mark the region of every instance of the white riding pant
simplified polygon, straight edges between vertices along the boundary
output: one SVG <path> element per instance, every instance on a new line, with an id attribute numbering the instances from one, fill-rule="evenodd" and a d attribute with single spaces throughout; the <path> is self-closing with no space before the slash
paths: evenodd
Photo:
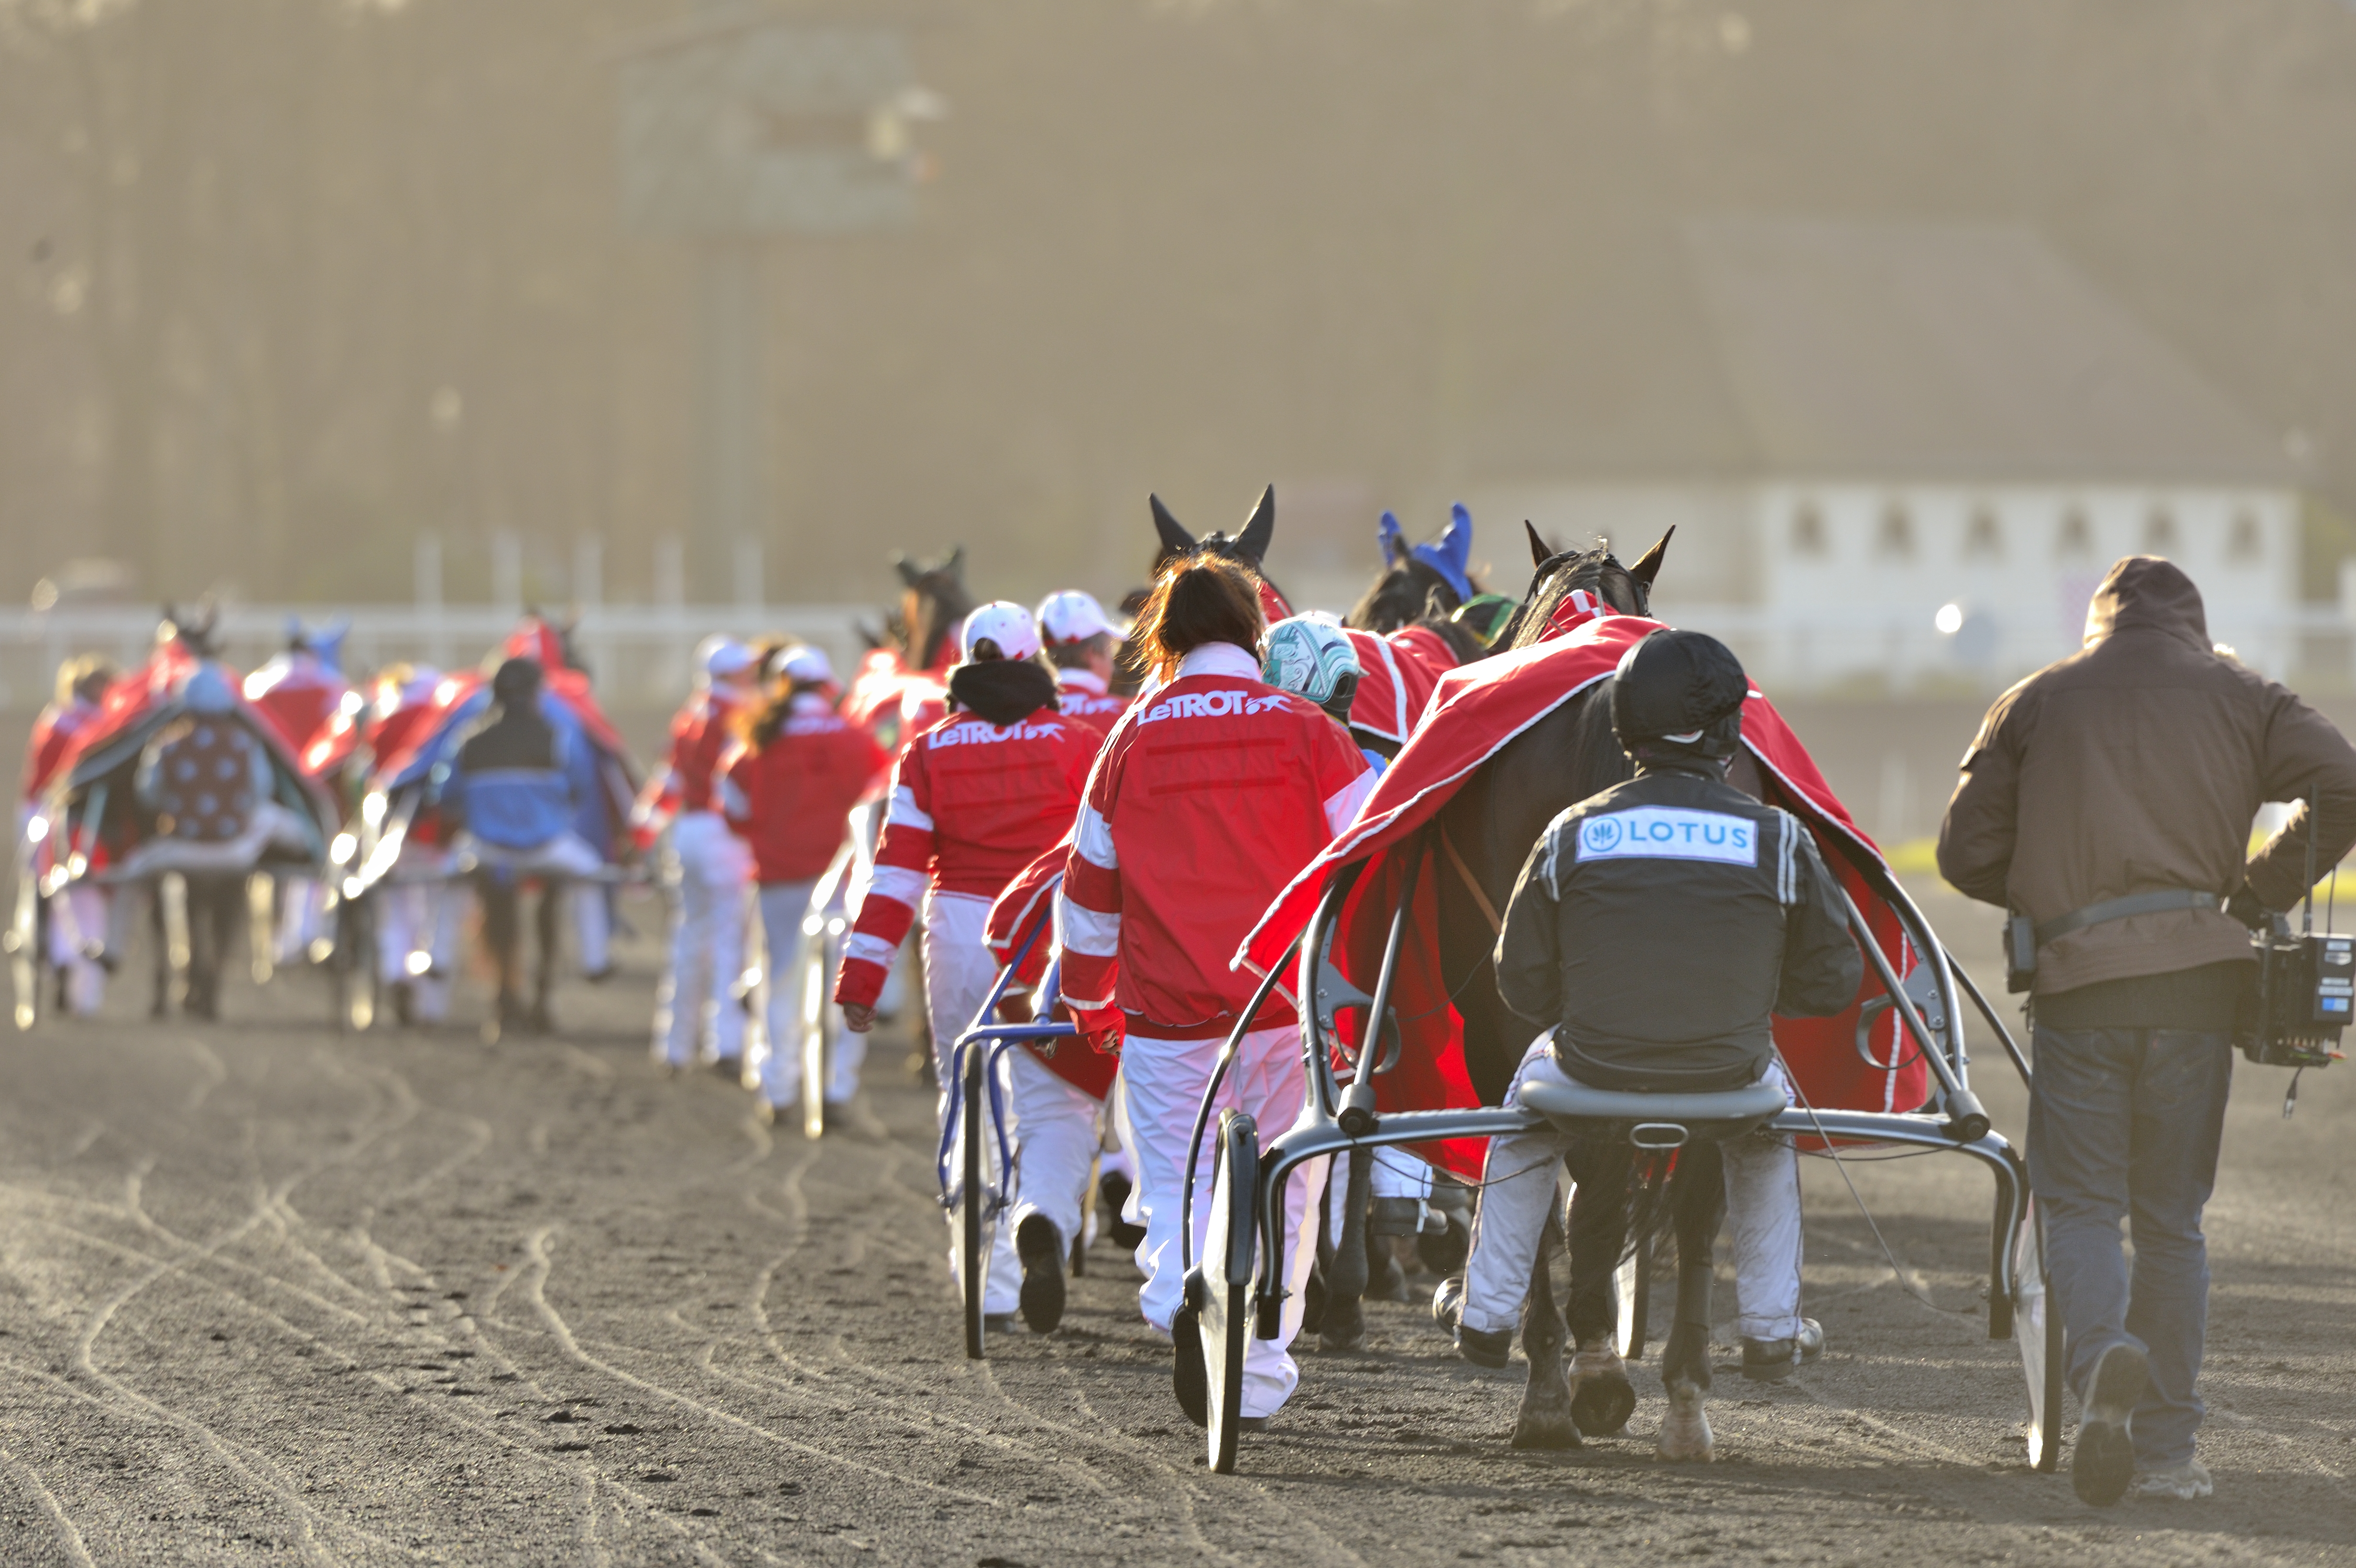
<path id="1" fill-rule="evenodd" d="M 451 993 L 455 955 L 471 888 L 466 883 L 440 880 L 449 865 L 449 851 L 439 846 L 403 841 L 391 878 L 376 892 L 380 973 L 387 985 L 406 982 L 411 988 L 412 1017 L 422 1023 L 440 1023 L 446 1019 Z M 412 954 L 424 953 L 429 965 L 422 975 L 412 968 Z"/>
<path id="2" fill-rule="evenodd" d="M 1430 1199 L 1432 1189 L 1431 1166 L 1398 1147 L 1378 1147 L 1372 1150 L 1372 1165 L 1369 1177 L 1370 1199 L 1400 1198 L 1424 1201 Z M 1328 1240 L 1338 1245 L 1347 1216 L 1343 1199 L 1346 1194 L 1355 1151 L 1344 1150 L 1333 1157 L 1328 1181 L 1333 1200 L 1328 1204 Z"/>
<path id="3" fill-rule="evenodd" d="M 1098 1117 L 1101 1103 L 1056 1073 L 1028 1049 L 1019 1045 L 1008 1052 L 1017 1133 L 1017 1179 L 1013 1222 L 1017 1226 L 1033 1212 L 1044 1214 L 1055 1227 L 1067 1253 L 1075 1238 L 1085 1239 L 1083 1228 L 1089 1208 L 1089 1186 L 1098 1146 Z M 1090 1048 L 1074 1038 L 1060 1041 L 1062 1051 L 1086 1051 Z"/>
<path id="4" fill-rule="evenodd" d="M 1141 1313 L 1151 1325 L 1166 1334 L 1183 1297 L 1180 1230 L 1188 1139 L 1223 1040 L 1166 1040 L 1130 1035 L 1122 1046 L 1120 1113 L 1124 1141 L 1135 1153 L 1139 1171 L 1130 1203 L 1147 1232 L 1135 1256 L 1147 1276 L 1140 1293 Z M 1297 1024 L 1246 1033 L 1213 1106 L 1195 1171 L 1193 1234 L 1205 1235 L 1210 1219 L 1218 1112 L 1232 1106 L 1254 1116 L 1263 1149 L 1296 1121 L 1306 1097 Z M 1300 1377 L 1289 1348 L 1300 1330 L 1305 1286 L 1316 1258 L 1318 1194 L 1323 1189 L 1327 1161 L 1322 1156 L 1299 1167 L 1286 1186 L 1285 1296 L 1277 1339 L 1247 1338 L 1242 1414 L 1270 1416 L 1288 1400 Z"/>
<path id="5" fill-rule="evenodd" d="M 86 880 L 69 885 L 61 895 L 53 895 L 48 901 L 48 961 L 65 976 L 67 1009 L 74 1016 L 92 1016 L 100 1010 L 103 998 L 107 971 L 91 952 L 106 944 L 110 934 L 110 889 Z"/>
<path id="6" fill-rule="evenodd" d="M 286 874 L 274 880 L 276 925 L 273 944 L 273 962 L 284 967 L 307 961 L 312 941 L 323 933 L 326 886 L 316 878 Z"/>
<path id="7" fill-rule="evenodd" d="M 808 1010 L 811 1003 L 803 928 L 818 878 L 796 881 L 761 883 L 756 893 L 766 952 L 763 967 L 766 1041 L 756 1066 L 763 1100 L 775 1109 L 795 1104 L 802 1093 L 802 1061 Z M 820 1087 L 826 1104 L 842 1104 L 857 1093 L 868 1038 L 841 1028 L 839 1008 L 827 993 L 833 976 L 830 965 L 819 974 L 817 1005 L 830 1011 L 834 1026 L 826 1083 Z"/>
<path id="8" fill-rule="evenodd" d="M 608 887 L 597 882 L 576 882 L 567 890 L 567 906 L 574 935 L 579 964 L 584 976 L 603 975 L 610 966 L 611 910 Z"/>
<path id="9" fill-rule="evenodd" d="M 980 896 L 928 891 L 920 912 L 923 968 L 939 1093 L 937 1098 L 937 1126 L 946 1133 L 950 1111 L 950 1086 L 957 1082 L 953 1047 L 986 1000 L 996 977 L 998 965 L 982 940 L 991 901 Z M 1013 1248 L 1012 1210 L 1002 1211 L 995 1230 L 984 1296 L 984 1311 L 991 1314 L 1014 1312 L 1019 1303 L 1020 1266 Z M 999 1099 L 1011 1115 L 1016 1107 L 1005 1057 L 1001 1060 Z M 997 1154 L 995 1140 L 985 1143 L 984 1179 L 995 1181 Z M 952 1232 L 951 1272 L 955 1278 L 954 1245 L 958 1219 L 953 1212 L 947 1217 Z M 1015 1127 L 1006 1128 L 1010 1142 L 1017 1136 Z"/>
<path id="10" fill-rule="evenodd" d="M 1557 1200 L 1557 1175 L 1574 1137 L 1548 1123 L 1526 1131 L 1491 1138 L 1468 1263 L 1462 1322 L 1479 1332 L 1510 1331 L 1517 1326 L 1547 1213 Z M 1797 1335 L 1801 1264 L 1801 1220 L 1796 1154 L 1788 1139 L 1753 1135 L 1720 1144 L 1733 1236 L 1739 1335 L 1763 1340 Z M 1549 1037 L 1542 1034 L 1526 1054 L 1504 1103 L 1518 1109 L 1526 1083 L 1571 1083 L 1549 1050 Z M 1791 1096 L 1780 1062 L 1770 1062 L 1766 1077 Z"/>
<path id="11" fill-rule="evenodd" d="M 733 991 L 743 968 L 745 890 L 753 870 L 750 851 L 717 812 L 682 812 L 671 827 L 671 852 L 667 870 L 675 886 L 669 960 L 658 991 L 652 1045 L 658 1060 L 681 1067 L 697 1059 L 700 1045 L 705 1061 L 741 1060 L 744 1015 Z"/>

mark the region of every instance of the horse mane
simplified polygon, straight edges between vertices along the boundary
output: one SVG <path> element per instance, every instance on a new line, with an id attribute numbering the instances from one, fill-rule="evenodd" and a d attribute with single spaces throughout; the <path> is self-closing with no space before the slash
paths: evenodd
<path id="1" fill-rule="evenodd" d="M 916 669 L 931 668 L 939 653 L 942 644 L 977 606 L 963 580 L 964 552 L 961 545 L 937 562 L 928 563 L 896 555 L 893 562 L 915 604 L 915 613 L 897 628 L 904 655 Z"/>
<path id="2" fill-rule="evenodd" d="M 1495 642 L 1497 651 L 1526 647 L 1539 640 L 1555 613 L 1572 592 L 1584 589 L 1621 613 L 1638 615 L 1649 613 L 1649 592 L 1601 540 L 1590 549 L 1557 552 L 1536 570 L 1527 596 Z"/>
<path id="3" fill-rule="evenodd" d="M 1442 575 L 1424 561 L 1412 559 L 1385 570 L 1344 618 L 1344 625 L 1384 635 L 1412 624 L 1445 622 L 1464 602 Z M 1470 581 L 1476 593 L 1486 591 L 1476 576 Z"/>

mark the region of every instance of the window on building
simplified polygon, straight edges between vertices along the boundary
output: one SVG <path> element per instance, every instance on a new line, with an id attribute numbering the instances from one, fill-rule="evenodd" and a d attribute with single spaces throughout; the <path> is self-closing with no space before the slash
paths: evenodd
<path id="1" fill-rule="evenodd" d="M 2072 506 L 2063 514 L 2057 535 L 2056 553 L 2064 556 L 2083 556 L 2091 553 L 2093 541 L 2090 524 L 2083 510 Z"/>
<path id="2" fill-rule="evenodd" d="M 1911 515 L 1901 503 L 1890 503 L 1882 512 L 1877 536 L 1877 553 L 1887 558 L 1911 558 L 1914 551 L 1914 536 Z"/>
<path id="3" fill-rule="evenodd" d="M 1995 560 L 2002 556 L 2002 538 L 1998 520 L 1993 509 L 1984 506 L 1975 508 L 1967 525 L 1963 553 L 1966 559 Z"/>
<path id="4" fill-rule="evenodd" d="M 2244 509 L 2236 512 L 2233 519 L 2228 542 L 2228 557 L 2236 561 L 2254 561 L 2263 556 L 2263 539 L 2257 519 L 2250 511 Z"/>
<path id="5" fill-rule="evenodd" d="M 1803 503 L 1796 510 L 1792 519 L 1791 542 L 1794 553 L 1805 556 L 1821 556 L 1826 551 L 1826 529 L 1821 513 L 1813 503 Z"/>
<path id="6" fill-rule="evenodd" d="M 2164 554 L 2177 549 L 2179 536 L 2177 525 L 2172 514 L 2164 507 L 2155 507 L 2147 517 L 2144 533 L 2144 548 L 2147 553 Z"/>

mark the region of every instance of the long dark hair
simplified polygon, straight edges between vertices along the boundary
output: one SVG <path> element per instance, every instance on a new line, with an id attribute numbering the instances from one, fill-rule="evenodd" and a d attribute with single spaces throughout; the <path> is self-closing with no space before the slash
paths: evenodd
<path id="1" fill-rule="evenodd" d="M 1256 649 L 1265 626 L 1258 597 L 1258 578 L 1246 563 L 1207 549 L 1182 557 L 1162 571 L 1139 616 L 1134 635 L 1148 667 L 1165 680 L 1183 656 L 1205 644 L 1225 641 L 1249 651 Z"/>

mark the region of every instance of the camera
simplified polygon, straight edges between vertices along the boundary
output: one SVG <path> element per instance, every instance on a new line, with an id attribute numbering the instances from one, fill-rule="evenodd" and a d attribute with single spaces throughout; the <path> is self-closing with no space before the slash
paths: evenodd
<path id="1" fill-rule="evenodd" d="M 2247 1060 L 2257 1064 L 2297 1068 L 2325 1065 L 2340 1058 L 2339 1042 L 2356 1006 L 2356 935 L 2328 933 L 2290 934 L 2286 923 L 2276 916 L 2268 929 L 2254 935 L 2253 947 L 2257 961 L 2254 991 L 2245 997 L 2234 1041 Z"/>

